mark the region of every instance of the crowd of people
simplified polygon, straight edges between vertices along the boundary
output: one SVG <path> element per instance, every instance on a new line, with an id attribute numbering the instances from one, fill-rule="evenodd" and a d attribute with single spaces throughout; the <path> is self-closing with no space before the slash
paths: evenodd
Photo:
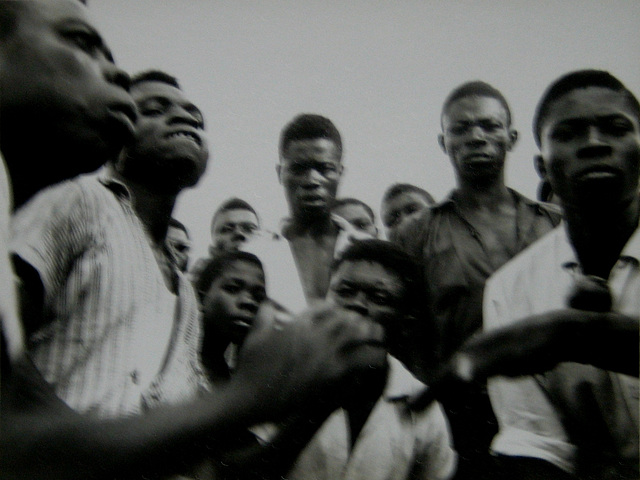
<path id="1" fill-rule="evenodd" d="M 203 215 L 212 228 L 208 255 L 190 264 L 190 233 L 173 214 L 179 194 L 198 183 L 209 158 L 203 114 L 172 75 L 157 69 L 130 76 L 116 66 L 108 47 L 79 0 L 0 0 L 0 316 L 2 328 L 1 478 L 326 479 L 639 479 L 640 167 L 640 106 L 634 94 L 606 70 L 579 70 L 555 79 L 540 97 L 533 122 L 538 149 L 531 172 L 540 175 L 539 201 L 530 200 L 505 184 L 505 160 L 518 139 L 507 100 L 497 88 L 477 79 L 455 87 L 443 102 L 439 143 L 454 170 L 456 186 L 442 202 L 415 184 L 391 184 L 380 201 L 381 233 L 373 208 L 355 197 L 337 197 L 343 171 L 341 134 L 331 120 L 316 113 L 300 113 L 281 129 L 276 170 L 289 209 L 276 229 L 264 227 L 254 206 L 235 196 Z"/>

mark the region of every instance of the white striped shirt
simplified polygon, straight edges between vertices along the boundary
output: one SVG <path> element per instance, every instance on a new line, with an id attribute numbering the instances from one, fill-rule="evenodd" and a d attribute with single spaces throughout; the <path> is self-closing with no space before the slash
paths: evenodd
<path id="1" fill-rule="evenodd" d="M 129 193 L 124 185 L 104 176 L 88 175 L 45 189 L 15 214 L 12 225 L 12 251 L 38 271 L 44 288 L 44 325 L 29 338 L 29 349 L 37 366 L 62 399 L 79 411 L 109 417 L 142 412 L 147 407 L 160 403 L 172 403 L 194 397 L 201 387 L 203 377 L 198 357 L 200 336 L 197 301 L 190 283 L 179 274 L 178 295 L 172 294 L 167 288 L 143 226 L 132 208 Z"/>

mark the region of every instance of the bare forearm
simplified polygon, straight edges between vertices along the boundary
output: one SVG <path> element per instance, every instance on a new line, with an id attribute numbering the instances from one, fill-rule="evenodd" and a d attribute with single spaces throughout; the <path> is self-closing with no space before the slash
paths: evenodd
<path id="1" fill-rule="evenodd" d="M 171 472 L 190 458 L 197 460 L 199 452 L 195 445 L 207 435 L 224 436 L 227 432 L 243 428 L 258 418 L 255 406 L 244 404 L 236 393 L 230 390 L 217 393 L 215 398 L 208 396 L 187 405 L 157 409 L 141 416 L 114 420 L 100 420 L 74 412 L 50 393 L 51 399 L 46 400 L 46 384 L 43 388 L 35 407 L 21 405 L 21 388 L 14 383 L 21 381 L 19 369 L 13 369 L 9 384 L 3 385 L 1 418 L 2 422 L 1 454 L 2 460 L 1 478 L 23 478 L 84 479 L 88 478 L 139 477 L 143 473 L 147 474 Z M 29 390 L 33 391 L 33 379 L 28 379 Z"/>

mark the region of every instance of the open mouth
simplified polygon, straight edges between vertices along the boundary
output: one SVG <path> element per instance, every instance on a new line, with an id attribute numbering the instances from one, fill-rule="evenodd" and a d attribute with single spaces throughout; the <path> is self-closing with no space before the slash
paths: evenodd
<path id="1" fill-rule="evenodd" d="M 196 145 L 201 146 L 201 138 L 195 132 L 180 130 L 182 131 L 171 132 L 165 137 L 170 139 L 174 138 L 182 138 L 194 142 Z"/>

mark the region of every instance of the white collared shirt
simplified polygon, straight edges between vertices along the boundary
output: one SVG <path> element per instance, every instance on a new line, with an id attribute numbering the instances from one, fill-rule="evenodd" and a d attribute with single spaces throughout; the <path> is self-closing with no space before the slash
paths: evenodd
<path id="1" fill-rule="evenodd" d="M 513 379 L 498 377 L 489 381 L 489 392 L 500 429 L 492 444 L 492 450 L 499 454 L 540 458 L 570 472 L 576 471 L 579 453 L 575 439 L 571 438 L 558 412 L 559 405 L 551 404 L 548 394 L 561 399 L 563 405 L 575 405 L 571 414 L 577 417 L 577 424 L 604 426 L 608 436 L 616 446 L 612 463 L 616 463 L 615 455 L 638 464 L 638 379 L 584 365 L 563 363 L 546 375 Z M 563 224 L 497 272 L 488 280 L 484 301 L 484 328 L 488 330 L 507 325 L 525 317 L 567 307 L 567 298 L 572 290 L 579 266 Z M 636 229 L 624 248 L 618 261 L 611 271 L 608 283 L 613 299 L 612 310 L 640 319 L 640 229 Z M 588 411 L 575 404 L 587 397 L 592 398 Z"/>
<path id="2" fill-rule="evenodd" d="M 320 428 L 300 455 L 286 478 L 290 480 L 363 480 L 449 479 L 455 470 L 456 458 L 447 421 L 440 405 L 436 401 L 423 412 L 409 414 L 406 410 L 406 398 L 420 390 L 425 386 L 412 376 L 398 360 L 389 356 L 389 377 L 383 393 L 376 403 L 365 423 L 352 450 L 350 445 L 349 422 L 346 412 L 342 409 L 335 410 Z"/>

